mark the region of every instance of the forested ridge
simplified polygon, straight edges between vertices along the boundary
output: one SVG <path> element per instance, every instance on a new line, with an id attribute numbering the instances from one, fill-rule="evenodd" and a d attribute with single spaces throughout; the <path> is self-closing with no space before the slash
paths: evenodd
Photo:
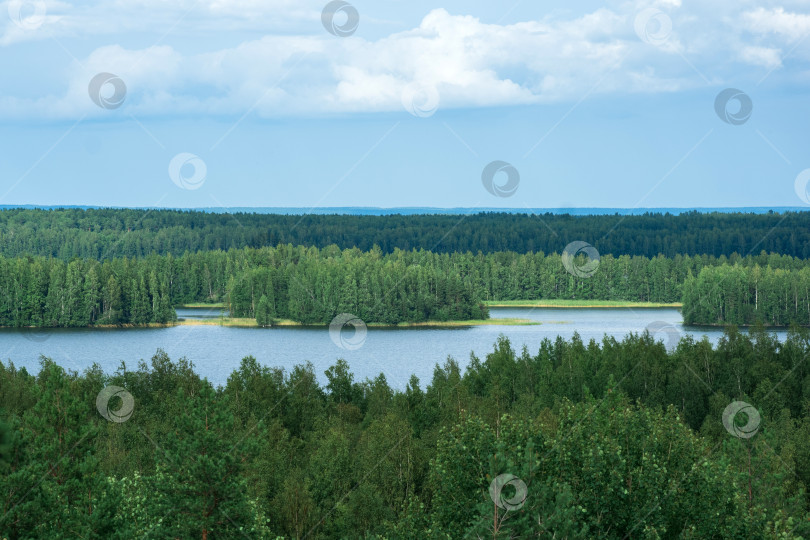
<path id="1" fill-rule="evenodd" d="M 332 245 L 369 251 L 376 245 L 385 253 L 401 250 L 422 249 L 442 253 L 499 251 L 561 253 L 569 242 L 583 240 L 595 246 L 601 254 L 646 256 L 707 255 L 757 254 L 762 251 L 810 259 L 810 212 L 762 213 L 719 213 L 647 214 L 638 216 L 602 215 L 575 216 L 484 213 L 465 215 L 390 215 L 386 216 L 235 214 L 155 209 L 148 210 L 128 209 L 5 209 L 0 212 L 0 256 L 34 255 L 51 256 L 69 260 L 74 257 L 97 259 L 146 256 L 154 253 L 180 255 L 186 252 L 291 244 L 323 248 Z"/>
<path id="2" fill-rule="evenodd" d="M 173 362 L 160 350 L 148 363 L 106 375 L 96 365 L 81 374 L 66 371 L 44 358 L 37 377 L 8 363 L 0 365 L 0 537 L 7 538 L 351 538 L 654 538 L 802 538 L 810 534 L 807 488 L 810 482 L 810 418 L 806 414 L 810 395 L 810 335 L 793 331 L 783 344 L 759 328 L 747 336 L 731 329 L 716 346 L 686 336 L 671 351 L 647 334 L 585 343 L 578 338 L 541 341 L 535 350 L 514 351 L 503 337 L 484 358 L 473 357 L 464 372 L 452 358 L 438 366 L 424 390 L 415 376 L 403 390 L 391 389 L 384 375 L 356 382 L 347 363 L 339 360 L 325 372 L 327 384 L 320 387 L 310 364 L 286 372 L 245 358 L 224 387 L 214 389 L 184 358 Z M 493 480 L 507 472 L 525 485 L 525 499 L 507 509 L 496 507 L 490 492 Z M 744 415 L 724 428 L 724 413 L 735 399 L 755 403 L 758 411 L 755 430 Z M 515 482 L 504 500 L 515 500 Z"/>
<path id="3" fill-rule="evenodd" d="M 278 318 L 326 325 L 339 313 L 351 313 L 368 323 L 392 323 L 480 319 L 488 317 L 482 300 L 582 299 L 663 302 L 685 301 L 684 314 L 687 323 L 752 324 L 759 321 L 772 325 L 810 324 L 808 272 L 805 261 L 788 256 L 771 255 L 719 257 L 601 257 L 597 272 L 583 279 L 567 272 L 559 254 L 499 252 L 442 254 L 425 251 L 393 251 L 323 248 L 282 245 L 275 247 L 187 253 L 179 257 L 154 255 L 138 259 L 121 258 L 101 261 L 75 258 L 68 262 L 59 259 L 39 257 L 0 258 L 0 326 L 72 327 L 98 325 L 165 323 L 175 320 L 174 306 L 197 302 L 224 302 L 232 317 L 260 318 L 265 325 Z M 725 279 L 733 274 L 724 269 L 750 269 L 754 276 L 766 269 L 758 290 L 746 279 Z M 763 299 L 757 304 L 750 298 L 759 294 Z M 711 310 L 721 307 L 722 317 Z"/>

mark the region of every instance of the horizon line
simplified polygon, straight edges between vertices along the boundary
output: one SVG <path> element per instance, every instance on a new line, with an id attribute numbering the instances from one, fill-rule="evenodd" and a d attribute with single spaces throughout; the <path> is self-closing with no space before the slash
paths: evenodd
<path id="1" fill-rule="evenodd" d="M 50 209 L 147 209 L 170 210 L 207 210 L 250 209 L 265 210 L 276 209 L 310 211 L 340 209 L 374 210 L 466 210 L 516 212 L 531 213 L 536 210 L 556 211 L 563 210 L 619 210 L 632 211 L 655 210 L 725 210 L 752 209 L 762 210 L 769 209 L 804 211 L 810 210 L 810 206 L 779 206 L 773 205 L 751 206 L 659 206 L 637 207 L 605 206 L 518 207 L 419 206 L 264 206 L 237 205 L 231 206 L 138 206 L 83 204 L 45 204 L 23 203 L 21 204 L 0 204 L 0 209 L 14 209 L 18 208 L 29 209 L 45 208 Z"/>

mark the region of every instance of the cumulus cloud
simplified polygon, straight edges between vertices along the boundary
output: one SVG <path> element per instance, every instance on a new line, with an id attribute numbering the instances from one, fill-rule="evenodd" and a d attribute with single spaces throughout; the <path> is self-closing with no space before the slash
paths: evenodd
<path id="1" fill-rule="evenodd" d="M 805 37 L 810 31 L 810 15 L 792 12 L 788 12 L 782 7 L 767 9 L 760 7 L 758 9 L 744 13 L 743 17 L 746 27 L 750 32 L 759 34 L 772 33 L 780 35 L 792 40 L 796 40 Z"/>
<path id="2" fill-rule="evenodd" d="M 806 51 L 796 50 L 810 33 L 810 15 L 786 10 L 784 7 L 760 7 L 746 11 L 740 16 L 739 27 L 751 36 L 750 43 L 741 43 L 739 57 L 741 61 L 751 64 L 771 69 L 781 67 L 786 56 L 795 53 L 806 56 Z"/>
<path id="3" fill-rule="evenodd" d="M 0 116 L 67 118 L 107 114 L 88 99 L 87 82 L 98 72 L 111 72 L 125 80 L 129 94 L 121 111 L 137 115 L 230 115 L 253 111 L 262 116 L 313 115 L 402 110 L 402 90 L 414 81 L 436 89 L 443 107 L 495 106 L 580 100 L 585 95 L 602 93 L 672 92 L 706 84 L 706 77 L 696 76 L 693 63 L 684 60 L 690 55 L 698 63 L 724 65 L 731 61 L 771 69 L 781 65 L 781 44 L 810 31 L 810 16 L 785 11 L 781 8 L 760 8 L 722 18 L 722 37 L 692 38 L 690 32 L 700 18 L 684 10 L 679 0 L 607 7 L 569 18 L 549 17 L 503 25 L 439 8 L 428 12 L 416 27 L 374 39 L 361 37 L 338 38 L 321 31 L 287 33 L 278 29 L 297 20 L 320 24 L 320 2 L 288 0 L 214 0 L 200 1 L 118 0 L 114 8 L 131 14 L 96 31 L 102 33 L 149 22 L 167 31 L 187 17 L 194 19 L 195 39 L 203 40 L 209 28 L 239 28 L 244 35 L 260 21 L 277 30 L 233 45 L 199 51 L 167 44 L 135 49 L 116 44 L 98 47 L 66 73 L 66 80 L 47 97 L 0 96 Z M 75 33 L 103 16 L 96 10 L 49 3 L 48 18 L 40 23 L 48 32 L 31 32 L 9 22 L 0 42 L 11 48 L 22 34 Z M 643 41 L 637 34 L 636 16 L 642 9 L 652 7 L 673 23 L 665 39 Z M 770 44 L 762 34 L 774 34 L 779 42 Z M 759 36 L 746 44 L 742 33 Z M 135 15 L 138 11 L 151 13 L 149 19 Z"/>
<path id="4" fill-rule="evenodd" d="M 775 68 L 781 66 L 781 50 L 774 48 L 751 46 L 744 46 L 740 52 L 740 57 L 742 61 L 753 65 L 758 65 L 767 68 Z"/>
<path id="5" fill-rule="evenodd" d="M 202 36 L 229 32 L 296 32 L 316 25 L 324 2 L 320 0 L 99 0 L 95 2 L 86 0 L 70 3 L 60 0 L 7 0 L 0 3 L 0 47 L 17 43 L 56 38 L 85 36 L 114 36 L 126 32 L 186 33 L 190 31 Z"/>

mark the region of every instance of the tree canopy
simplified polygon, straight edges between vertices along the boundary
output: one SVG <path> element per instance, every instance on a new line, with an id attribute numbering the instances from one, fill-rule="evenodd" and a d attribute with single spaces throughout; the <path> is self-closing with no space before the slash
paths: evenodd
<path id="1" fill-rule="evenodd" d="M 543 538 L 801 538 L 810 534 L 808 420 L 810 334 L 793 330 L 783 344 L 760 328 L 746 336 L 731 328 L 716 346 L 686 336 L 671 350 L 648 334 L 584 343 L 579 338 L 543 340 L 535 351 L 516 352 L 503 337 L 484 358 L 473 357 L 464 371 L 453 358 L 438 366 L 424 388 L 414 377 L 404 389 L 391 388 L 383 375 L 358 382 L 342 359 L 326 370 L 327 385 L 320 386 L 310 364 L 288 371 L 262 366 L 249 356 L 222 387 L 214 388 L 184 359 L 172 361 L 161 351 L 135 369 L 104 373 L 95 365 L 81 374 L 64 370 L 45 359 L 38 376 L 0 363 L 0 535 L 4 538 L 277 538 L 367 537 L 376 538 L 538 537 Z M 109 385 L 131 394 L 135 409 L 124 422 L 109 421 L 97 410 L 97 395 Z M 729 406 L 744 401 L 747 413 L 729 417 Z M 739 431 L 756 418 L 755 430 Z"/>
<path id="2" fill-rule="evenodd" d="M 66 260 L 76 257 L 100 259 L 170 254 L 249 247 L 255 248 L 288 244 L 323 248 L 334 244 L 341 248 L 358 248 L 365 251 L 377 246 L 385 253 L 401 250 L 422 249 L 443 253 L 499 251 L 561 253 L 568 243 L 581 240 L 592 244 L 603 255 L 638 255 L 650 258 L 657 256 L 698 255 L 726 256 L 755 254 L 763 251 L 810 259 L 810 212 L 755 213 L 686 212 L 678 215 L 654 213 L 639 215 L 597 215 L 482 213 L 463 215 L 287 215 L 238 212 L 228 213 L 159 209 L 40 209 L 8 208 L 0 211 L 0 255 L 10 256 L 33 255 L 52 256 Z"/>

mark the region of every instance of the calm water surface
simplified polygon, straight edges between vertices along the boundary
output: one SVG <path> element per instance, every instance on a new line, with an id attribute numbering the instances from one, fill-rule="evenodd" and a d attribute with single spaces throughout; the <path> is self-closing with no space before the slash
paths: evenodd
<path id="1" fill-rule="evenodd" d="M 40 355 L 48 356 L 64 367 L 80 371 L 97 362 L 106 372 L 114 372 L 124 361 L 128 369 L 135 369 L 139 360 L 149 360 L 160 347 L 174 360 L 184 356 L 194 363 L 197 373 L 218 385 L 224 383 L 243 357 L 251 355 L 264 365 L 283 367 L 288 370 L 297 364 L 312 362 L 321 383 L 327 382 L 323 372 L 339 358 L 347 359 L 357 381 L 384 373 L 390 385 L 403 389 L 412 373 L 418 375 L 423 388 L 431 380 L 435 363 L 443 363 L 450 355 L 464 368 L 472 351 L 482 358 L 491 351 L 498 336 L 504 334 L 519 352 L 524 345 L 535 355 L 543 338 L 555 339 L 558 335 L 569 338 L 577 331 L 585 342 L 593 338 L 600 341 L 605 334 L 621 338 L 631 332 L 640 332 L 653 323 L 694 335 L 698 340 L 705 333 L 714 344 L 723 335 L 720 329 L 683 327 L 681 313 L 676 309 L 632 309 L 492 308 L 492 318 L 518 317 L 542 321 L 538 326 L 505 326 L 497 325 L 447 329 L 369 329 L 364 344 L 356 350 L 342 349 L 333 342 L 326 328 L 232 328 L 216 326 L 184 326 L 150 329 L 55 329 L 45 333 L 0 328 L 0 357 L 6 364 L 9 360 L 33 373 L 38 372 Z M 219 310 L 178 309 L 179 318 L 219 318 Z M 655 337 L 666 341 L 668 335 L 662 331 Z M 778 338 L 783 341 L 787 331 L 777 331 Z"/>

